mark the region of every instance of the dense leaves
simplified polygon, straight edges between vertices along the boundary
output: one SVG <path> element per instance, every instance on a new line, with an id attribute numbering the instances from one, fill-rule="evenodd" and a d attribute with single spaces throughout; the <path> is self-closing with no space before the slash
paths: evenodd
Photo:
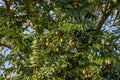
<path id="1" fill-rule="evenodd" d="M 120 63 L 119 59 L 120 53 L 120 29 L 119 25 L 120 15 L 119 10 L 120 4 L 119 0 L 4 0 L 4 7 L 0 6 L 0 51 L 1 49 L 0 58 L 0 68 L 1 74 L 0 79 L 27 80 L 81 80 L 88 79 L 95 80 L 112 79 L 116 80 L 120 78 Z M 12 66 L 6 67 L 6 62 L 7 62 Z M 9 3 L 5 1 L 11 1 Z"/>

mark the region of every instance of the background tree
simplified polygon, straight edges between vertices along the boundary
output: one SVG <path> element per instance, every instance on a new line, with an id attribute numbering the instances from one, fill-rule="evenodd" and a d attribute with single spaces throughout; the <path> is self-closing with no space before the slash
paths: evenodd
<path id="1" fill-rule="evenodd" d="M 120 32 L 119 34 L 120 29 L 119 25 L 120 15 L 119 10 L 120 12 L 120 4 L 119 0 L 3 0 L 5 5 L 0 7 L 0 46 L 1 50 L 0 59 L 0 68 L 3 72 L 0 77 L 1 79 L 5 79 L 30 80 L 79 80 L 90 79 L 94 80 L 101 79 L 99 80 L 108 79 L 120 79 L 120 63 L 119 58 L 120 54 Z M 12 66 L 8 68 L 5 67 L 5 61 L 8 61 Z M 11 50 L 8 55 L 4 55 L 5 51 L 2 51 L 6 49 Z"/>

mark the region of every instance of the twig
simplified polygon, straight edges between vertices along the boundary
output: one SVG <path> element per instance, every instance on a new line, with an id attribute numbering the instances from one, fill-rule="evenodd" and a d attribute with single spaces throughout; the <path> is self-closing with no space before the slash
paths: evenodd
<path id="1" fill-rule="evenodd" d="M 5 47 L 10 48 L 12 47 L 8 44 L 4 44 L 6 43 L 2 44 L 4 43 L 0 43 L 0 46 L 4 46 Z"/>

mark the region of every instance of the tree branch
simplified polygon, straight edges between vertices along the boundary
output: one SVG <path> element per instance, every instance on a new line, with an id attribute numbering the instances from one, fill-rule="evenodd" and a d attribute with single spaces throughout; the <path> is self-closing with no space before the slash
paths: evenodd
<path id="1" fill-rule="evenodd" d="M 100 29 L 101 29 L 104 23 L 114 10 L 120 6 L 119 3 L 118 5 L 112 6 L 106 11 L 104 12 L 102 18 L 101 19 L 96 26 L 98 32 Z"/>
<path id="2" fill-rule="evenodd" d="M 0 68 L 0 70 L 7 70 L 4 68 Z"/>
<path id="3" fill-rule="evenodd" d="M 0 42 L 0 46 L 5 46 L 3 47 L 11 48 L 11 46 L 9 44 L 1 43 Z"/>

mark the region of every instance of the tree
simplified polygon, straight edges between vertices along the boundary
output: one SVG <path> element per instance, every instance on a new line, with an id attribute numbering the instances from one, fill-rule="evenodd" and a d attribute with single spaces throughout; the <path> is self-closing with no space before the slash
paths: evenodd
<path id="1" fill-rule="evenodd" d="M 120 17 L 119 9 L 120 4 L 119 0 L 61 0 L 3 0 L 5 4 L 4 7 L 0 6 L 0 46 L 1 50 L 0 59 L 0 68 L 3 72 L 0 77 L 1 79 L 30 80 L 79 80 L 90 79 L 94 80 L 101 79 L 99 80 L 108 79 L 120 79 L 120 58 L 119 60 L 120 52 L 120 35 L 119 31 L 120 31 L 119 23 Z M 7 55 L 3 55 L 2 52 L 6 48 L 12 51 Z M 12 66 L 8 68 L 5 67 L 5 61 L 8 61 Z"/>

